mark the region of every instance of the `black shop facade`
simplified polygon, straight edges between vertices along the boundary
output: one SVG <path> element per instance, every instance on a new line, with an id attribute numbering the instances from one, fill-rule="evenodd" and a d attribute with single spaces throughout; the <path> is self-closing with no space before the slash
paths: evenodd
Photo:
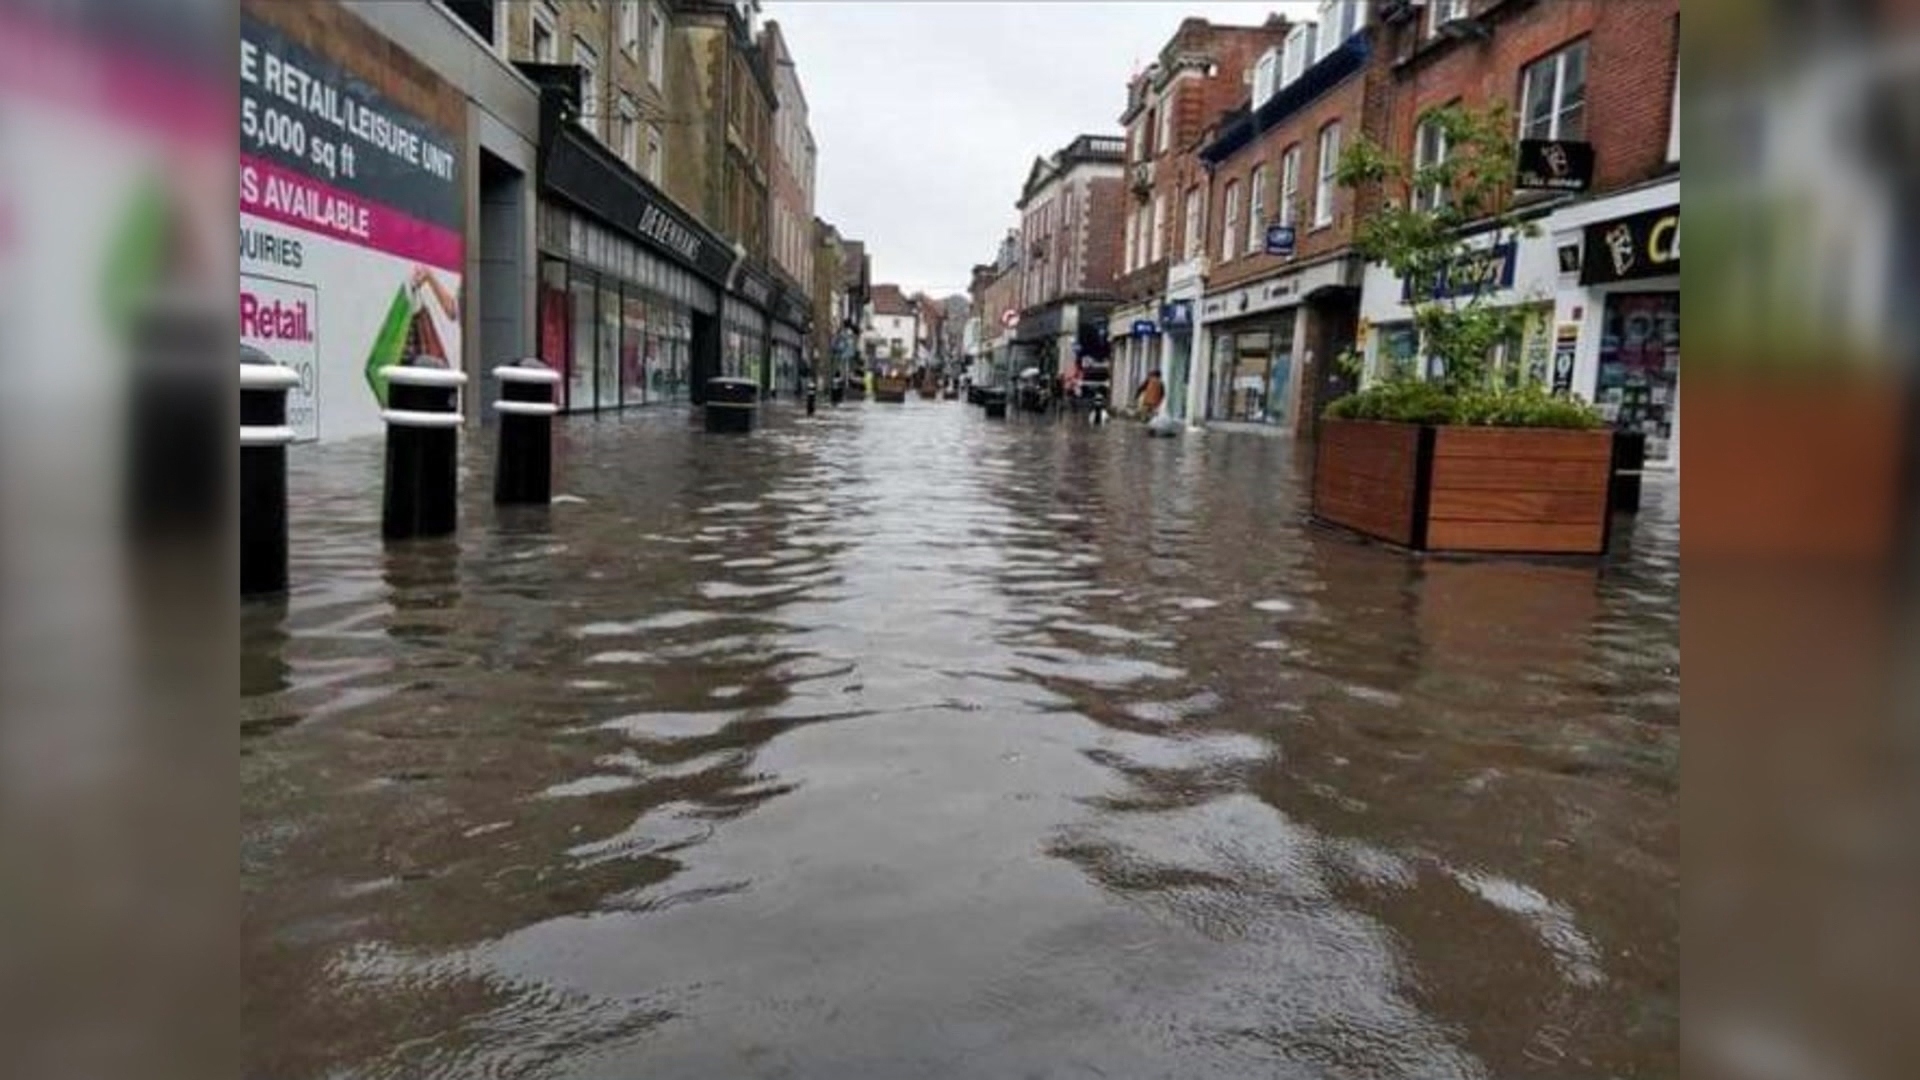
<path id="1" fill-rule="evenodd" d="M 539 183 L 541 196 L 537 216 L 539 357 L 562 374 L 562 409 L 569 413 L 601 412 L 653 405 L 702 404 L 706 380 L 718 376 L 751 377 L 766 391 L 774 385 L 774 315 L 783 296 L 767 277 L 745 266 L 733 245 L 698 221 L 572 121 L 567 91 L 549 85 L 542 92 Z"/>

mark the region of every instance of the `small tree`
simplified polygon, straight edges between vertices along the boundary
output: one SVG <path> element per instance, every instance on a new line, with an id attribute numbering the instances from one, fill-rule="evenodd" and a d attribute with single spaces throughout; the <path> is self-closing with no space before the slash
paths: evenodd
<path id="1" fill-rule="evenodd" d="M 1377 189 L 1386 196 L 1380 207 L 1360 220 L 1354 246 L 1369 259 L 1388 265 L 1409 287 L 1415 323 L 1425 354 L 1439 359 L 1444 367 L 1437 380 L 1442 390 L 1455 396 L 1494 388 L 1489 359 L 1499 343 L 1520 341 L 1526 317 L 1523 306 L 1496 306 L 1486 299 L 1491 290 L 1477 287 L 1458 292 L 1437 287 L 1488 249 L 1468 242 L 1464 229 L 1475 225 L 1475 236 L 1490 234 L 1490 247 L 1514 242 L 1539 230 L 1515 214 L 1510 196 L 1518 162 L 1513 117 L 1504 103 L 1478 111 L 1455 104 L 1428 112 L 1421 121 L 1438 130 L 1447 148 L 1440 161 L 1413 167 L 1364 136 L 1346 151 L 1338 167 L 1337 181 L 1351 190 Z M 1418 207 L 1415 192 L 1438 192 L 1440 196 Z M 1414 378 L 1414 371 L 1389 370 L 1388 379 Z"/>

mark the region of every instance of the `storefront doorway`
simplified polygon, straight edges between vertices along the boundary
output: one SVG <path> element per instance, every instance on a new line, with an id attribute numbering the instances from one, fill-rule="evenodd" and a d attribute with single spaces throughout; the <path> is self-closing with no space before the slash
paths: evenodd
<path id="1" fill-rule="evenodd" d="M 1296 312 L 1289 310 L 1271 319 L 1231 331 L 1215 334 L 1213 355 L 1214 389 L 1210 406 L 1210 420 L 1285 426 L 1291 422 L 1295 362 L 1293 354 Z"/>
<path id="2" fill-rule="evenodd" d="M 1622 430 L 1639 431 L 1647 436 L 1646 458 L 1649 465 L 1675 466 L 1679 458 L 1679 357 L 1680 295 L 1676 292 L 1616 292 L 1605 295 L 1595 401 L 1605 418 Z"/>

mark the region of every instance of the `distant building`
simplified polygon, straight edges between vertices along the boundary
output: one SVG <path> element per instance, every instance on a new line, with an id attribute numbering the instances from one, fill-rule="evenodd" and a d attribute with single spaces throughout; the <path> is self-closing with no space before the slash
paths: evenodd
<path id="1" fill-rule="evenodd" d="M 1124 139 L 1083 134 L 1052 155 L 1034 160 L 1017 205 L 1021 212 L 1020 241 L 1022 253 L 1019 300 L 1020 320 L 1014 334 L 1016 371 L 1033 366 L 1051 374 L 1071 367 L 1083 342 L 1103 350 L 1120 256 L 1120 227 L 1124 210 Z"/>
<path id="2" fill-rule="evenodd" d="M 919 307 L 896 285 L 885 283 L 872 286 L 864 341 L 868 359 L 885 363 L 909 364 L 914 360 L 920 335 Z"/>

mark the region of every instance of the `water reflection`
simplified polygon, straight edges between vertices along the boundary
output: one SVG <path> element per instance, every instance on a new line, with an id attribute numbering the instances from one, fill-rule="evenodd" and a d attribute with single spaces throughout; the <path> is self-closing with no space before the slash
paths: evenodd
<path id="1" fill-rule="evenodd" d="M 1361 1076 L 1661 1075 L 1673 1072 L 1677 913 L 1677 500 L 1659 484 L 1604 566 L 1420 561 L 1305 524 L 1301 449 L 1259 436 L 1150 441 L 1134 429 L 990 423 L 958 403 L 827 409 L 813 422 L 780 417 L 749 439 L 708 437 L 668 412 L 563 424 L 556 506 L 528 516 L 489 507 L 484 439 L 469 444 L 459 542 L 383 548 L 377 538 L 378 455 L 358 446 L 306 452 L 296 467 L 295 592 L 281 615 L 249 614 L 243 787 L 249 1076 Z"/>

